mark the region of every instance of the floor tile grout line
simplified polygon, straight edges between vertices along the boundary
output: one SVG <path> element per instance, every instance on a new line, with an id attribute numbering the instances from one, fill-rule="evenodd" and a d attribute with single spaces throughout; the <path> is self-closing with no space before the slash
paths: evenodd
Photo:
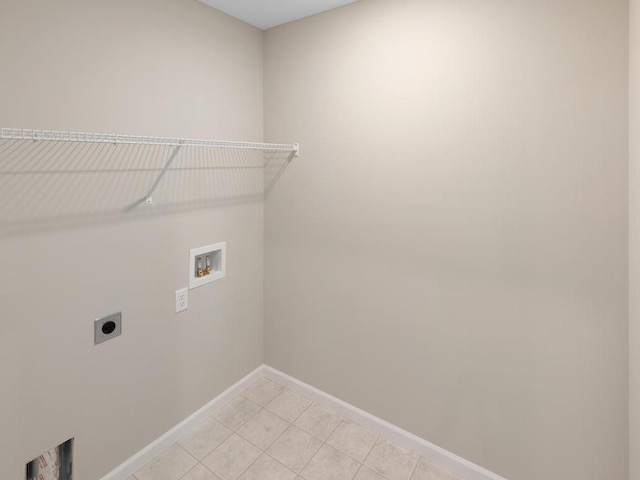
<path id="1" fill-rule="evenodd" d="M 234 428 L 229 425 L 225 424 L 222 420 L 217 420 L 225 426 L 230 429 L 235 433 L 246 423 L 250 420 L 256 415 L 264 408 L 255 402 L 254 402 L 241 394 L 237 396 L 239 397 L 234 398 L 234 400 L 241 396 L 248 401 L 249 401 L 259 407 L 259 409 L 252 415 L 246 419 L 240 424 L 239 424 L 237 428 Z"/>
<path id="2" fill-rule="evenodd" d="M 321 441 L 322 443 L 316 451 L 303 466 L 298 473 L 296 471 L 296 475 L 304 479 L 302 473 L 304 470 L 326 443 L 326 440 L 323 440 L 316 436 L 305 430 L 299 426 L 292 423 L 292 425 L 311 436 Z M 312 401 L 296 418 L 294 422 L 316 403 Z M 341 422 L 340 421 L 328 436 L 327 439 L 330 437 L 333 432 Z"/>
<path id="3" fill-rule="evenodd" d="M 247 438 L 237 431 L 235 433 L 247 441 L 261 450 L 265 452 L 272 444 L 280 438 L 292 424 L 292 423 L 287 420 L 268 410 L 266 410 L 266 407 L 261 408 L 252 418 L 253 418 L 259 414 L 261 410 L 265 410 L 266 412 L 276 416 L 280 419 L 290 424 L 278 435 L 276 439 L 272 442 L 264 449 L 260 446 L 254 443 L 254 442 Z M 249 419 L 245 424 L 248 423 Z M 239 426 L 238 430 L 241 428 Z"/>
<path id="4" fill-rule="evenodd" d="M 419 456 L 415 466 L 413 467 L 411 475 L 405 480 L 411 480 L 417 468 L 418 464 L 423 457 L 409 449 L 405 449 L 414 454 Z M 381 477 L 386 480 L 392 480 L 388 476 L 383 474 L 374 468 L 366 465 L 363 460 L 363 465 L 373 471 Z M 391 443 L 394 443 L 381 435 L 380 435 L 374 444 L 371 448 L 365 460 L 367 459 L 373 450 L 373 449 L 378 442 L 378 440 L 383 439 Z"/>
<path id="5" fill-rule="evenodd" d="M 237 478 L 239 478 L 243 476 L 246 471 L 250 469 L 257 460 L 265 454 L 266 454 L 271 458 L 273 458 L 272 456 L 268 454 L 266 450 L 282 436 L 286 431 L 293 423 L 268 410 L 266 410 L 266 405 L 268 405 L 273 399 L 270 401 L 264 406 L 261 405 L 247 397 L 243 395 L 242 391 L 241 393 L 228 403 L 230 403 L 234 401 L 234 400 L 240 396 L 241 396 L 247 400 L 261 407 L 260 408 L 260 409 L 256 411 L 256 413 L 247 419 L 234 430 L 230 426 L 226 425 L 221 421 L 219 422 L 221 423 L 232 430 L 234 434 L 238 435 L 241 438 L 257 448 L 261 451 L 261 453 L 254 461 L 250 463 L 248 467 L 244 470 L 242 472 Z M 252 442 L 239 433 L 238 430 L 253 418 L 259 414 L 261 410 L 265 410 L 270 413 L 285 421 L 289 424 L 281 434 L 271 443 L 264 449 L 261 447 Z M 300 415 L 305 412 L 304 411 L 311 406 L 313 402 L 303 411 Z M 219 446 L 212 450 L 213 451 L 209 454 L 213 453 Z M 287 387 L 282 386 L 283 391 Z M 278 394 L 278 395 L 283 392 L 281 390 Z M 287 468 L 292 471 L 294 471 L 288 467 Z M 274 384 L 276 383 L 274 382 L 270 382 Z M 271 380 L 265 379 L 269 381 Z M 277 459 L 273 459 L 277 461 Z M 229 437 L 225 440 L 226 441 Z"/>
<path id="6" fill-rule="evenodd" d="M 214 475 L 215 477 L 220 479 L 221 480 L 222 480 L 222 476 L 221 478 L 218 474 L 217 475 L 214 471 L 201 461 L 200 464 L 206 469 Z"/>
<path id="7" fill-rule="evenodd" d="M 252 415 L 240 424 L 234 431 L 234 433 L 239 434 L 238 431 L 251 420 L 259 414 L 264 408 L 262 406 L 260 409 L 256 411 L 256 413 Z"/>
<path id="8" fill-rule="evenodd" d="M 237 480 L 241 478 L 259 459 L 265 455 L 284 466 L 286 468 L 297 476 L 298 474 L 293 470 L 282 463 L 275 458 L 270 455 L 265 451 L 261 451 L 261 453 L 255 460 L 251 462 L 249 466 L 244 470 L 242 472 L 235 480 Z"/>
<path id="9" fill-rule="evenodd" d="M 368 469 L 368 467 L 362 463 L 361 463 L 353 478 L 355 479 L 358 475 L 358 473 L 364 469 Z M 384 476 L 385 480 L 387 480 Z M 378 472 L 373 472 L 376 473 Z"/>
<path id="10" fill-rule="evenodd" d="M 419 464 L 422 457 L 420 456 L 419 455 L 415 465 L 414 466 L 410 475 L 407 480 L 412 480 L 414 476 L 417 469 L 418 464 Z"/>
<path id="11" fill-rule="evenodd" d="M 240 479 L 255 463 L 264 453 L 263 451 L 260 455 L 259 455 L 239 474 L 235 479 L 236 480 Z"/>
<path id="12" fill-rule="evenodd" d="M 329 444 L 325 441 L 324 445 L 334 450 L 352 460 L 358 464 L 360 466 L 362 466 L 362 463 L 354 459 L 345 453 Z M 359 471 L 360 467 L 358 467 L 350 478 L 349 480 L 353 480 L 353 479 L 357 473 Z M 334 430 L 337 429 L 337 425 Z"/>
<path id="13" fill-rule="evenodd" d="M 300 470 L 300 472 L 296 474 L 304 479 L 305 477 L 302 476 L 302 473 L 313 459 L 318 453 L 324 444 L 324 442 L 318 449 L 309 459 Z"/>
<path id="14" fill-rule="evenodd" d="M 298 476 L 302 477 L 302 473 L 308 465 L 315 457 L 325 444 L 325 442 L 323 442 L 320 446 L 303 466 L 297 474 Z M 300 429 L 303 431 L 305 430 Z M 318 437 L 313 437 L 316 438 Z"/>
<path id="15" fill-rule="evenodd" d="M 378 441 L 381 436 L 376 434 L 377 435 L 376 439 L 372 444 L 362 461 L 362 466 L 369 468 L 369 467 L 365 465 L 365 462 L 373 450 Z"/>
<path id="16" fill-rule="evenodd" d="M 308 407 L 304 407 L 306 408 L 299 414 L 295 417 L 293 421 L 287 419 L 277 413 L 270 410 L 266 408 L 266 406 L 265 405 L 264 409 L 271 413 L 288 422 L 292 424 L 301 416 Z"/>
<path id="17" fill-rule="evenodd" d="M 328 441 L 339 426 L 341 424 L 345 421 L 344 417 L 333 410 L 326 407 L 316 402 L 312 401 L 305 411 L 312 407 L 314 404 L 326 409 L 339 417 L 340 420 L 324 440 L 296 425 L 294 425 L 323 443 L 318 450 L 313 454 L 300 471 L 298 475 L 304 479 L 302 476 L 303 471 L 324 446 L 326 446 L 333 449 L 349 458 L 358 464 L 358 467 L 354 473 L 350 480 L 354 479 L 358 471 L 362 467 L 363 463 L 355 459 L 346 453 L 328 443 Z M 296 420 L 305 412 L 303 411 L 296 419 Z M 377 442 L 377 437 L 375 444 Z"/>
<path id="18" fill-rule="evenodd" d="M 265 453 L 269 453 L 266 451 L 273 446 L 291 427 L 295 427 L 296 428 L 302 432 L 322 442 L 322 440 L 308 432 L 304 429 L 299 427 L 298 425 L 294 425 L 294 423 L 289 421 L 289 425 L 286 429 L 285 427 L 284 432 L 283 432 L 269 445 L 265 451 Z M 305 412 L 308 410 L 306 409 L 312 406 L 310 405 L 306 408 L 295 418 L 294 422 Z M 313 458 L 318 451 L 317 451 L 310 457 Z M 286 467 L 290 469 L 288 470 L 293 470 L 292 468 Z M 318 449 L 322 448 L 322 444 Z M 287 421 L 288 423 L 288 420 L 284 419 L 282 419 Z M 307 461 L 308 464 L 310 462 L 308 461 Z M 274 415 L 278 415 L 276 414 L 274 413 Z M 278 460 L 277 457 L 276 460 Z M 269 455 L 272 456 L 274 455 Z M 306 462 L 305 464 L 306 467 Z"/>
<path id="19" fill-rule="evenodd" d="M 265 410 L 268 412 L 289 423 L 289 424 L 277 438 L 264 449 L 260 446 L 256 445 L 248 439 L 243 436 L 237 431 L 233 432 L 241 438 L 253 445 L 261 451 L 261 454 L 244 470 L 242 472 L 237 478 L 236 480 L 242 477 L 263 455 L 267 455 L 271 458 L 273 458 L 271 455 L 268 455 L 266 450 L 281 437 L 291 424 L 288 420 L 284 419 L 276 414 L 265 409 L 268 404 L 274 399 L 268 402 L 265 406 L 261 406 L 260 410 L 257 411 L 254 415 L 241 425 L 238 428 L 238 430 L 252 418 L 258 415 L 260 411 Z M 254 402 L 240 393 L 243 397 L 250 401 L 257 404 L 257 402 Z M 293 470 L 287 467 L 290 471 L 294 471 Z M 278 460 L 274 458 L 276 462 Z M 284 385 L 282 388 L 285 389 Z M 270 383 L 275 383 L 274 381 Z M 281 393 L 279 391 L 278 395 Z M 269 379 L 264 378 L 267 380 Z M 277 462 L 280 463 L 282 462 Z"/>
<path id="20" fill-rule="evenodd" d="M 333 431 L 326 441 L 327 445 L 339 451 L 358 463 L 360 464 L 364 464 L 364 462 L 375 445 L 380 435 L 370 431 L 359 424 L 355 422 L 349 420 L 348 422 L 352 423 L 358 426 L 364 430 L 376 436 L 376 438 L 362 460 L 358 460 L 348 453 L 333 445 L 329 443 L 330 438 L 340 425 L 347 420 L 343 418 L 343 419 Z"/>
<path id="21" fill-rule="evenodd" d="M 309 432 L 305 432 L 322 441 L 322 444 L 319 448 L 304 465 L 298 474 L 301 477 L 306 480 L 302 475 L 302 473 L 309 464 L 317 455 L 323 446 L 327 446 L 339 452 L 361 465 L 360 463 L 354 459 L 338 449 L 327 443 L 327 441 L 340 424 L 343 421 L 341 420 L 334 428 L 328 436 L 326 440 L 319 439 L 319 438 Z M 357 468 L 354 474 L 349 480 L 352 480 L 358 472 L 359 468 Z M 342 416 L 338 415 L 342 420 Z M 301 428 L 302 431 L 306 431 L 305 430 Z M 309 408 L 312 406 L 310 404 Z"/>
<path id="22" fill-rule="evenodd" d="M 241 428 L 253 418 L 259 414 L 265 407 L 252 400 L 244 395 L 243 392 L 256 385 L 258 382 L 254 382 L 251 386 L 246 389 L 231 400 L 227 405 L 235 401 L 238 397 L 242 397 L 246 400 L 260 407 L 256 412 L 244 421 L 235 429 L 230 426 L 225 424 L 221 420 L 217 420 L 228 428 L 234 432 L 232 433 L 238 435 L 242 439 L 248 442 L 252 445 L 259 449 L 261 453 L 244 469 L 236 479 L 241 478 L 261 456 L 267 452 L 260 447 L 252 442 L 237 432 Z M 213 450 L 209 455 L 215 451 L 221 444 Z M 223 443 L 227 441 L 231 436 L 229 436 Z M 269 380 L 264 377 L 263 376 L 262 379 Z M 217 475 L 214 471 L 213 473 Z"/>
<path id="23" fill-rule="evenodd" d="M 136 472 L 137 473 L 147 466 L 155 462 L 165 453 L 171 448 L 175 446 L 180 449 L 186 453 L 195 460 L 196 460 L 196 464 L 190 468 L 183 474 L 179 476 L 176 480 L 180 480 L 184 478 L 187 474 L 197 466 L 200 462 L 194 455 L 176 441 L 162 452 L 162 453 L 158 455 L 148 462 L 141 468 Z M 132 477 L 137 480 L 138 478 L 135 473 L 130 477 Z"/>
<path id="24" fill-rule="evenodd" d="M 326 443 L 327 440 L 333 433 L 344 419 L 343 417 L 333 410 L 329 409 L 330 408 L 325 407 L 319 403 L 311 401 L 313 402 L 305 410 L 305 412 L 314 405 L 317 405 L 329 411 L 341 419 L 335 427 L 331 431 L 325 439 L 322 438 L 313 433 L 306 430 L 302 427 L 298 425 L 293 424 L 303 431 L 311 435 L 324 443 Z M 303 412 L 295 419 L 297 420 L 304 412 Z"/>
<path id="25" fill-rule="evenodd" d="M 185 446 L 181 442 L 192 434 L 196 432 L 196 430 L 191 432 L 175 442 L 175 443 L 179 445 L 198 460 L 200 462 L 209 455 L 221 445 L 227 441 L 235 432 L 214 417 L 210 417 L 208 418 L 216 422 L 231 432 L 230 434 L 225 437 L 222 441 L 200 459 Z"/>
<path id="26" fill-rule="evenodd" d="M 200 464 L 217 478 L 221 478 L 202 461 L 210 455 L 235 434 L 257 448 L 260 453 L 240 474 L 235 480 L 241 478 L 261 458 L 265 456 L 281 465 L 297 477 L 303 478 L 302 473 L 325 445 L 352 460 L 357 466 L 350 480 L 354 479 L 363 468 L 372 468 L 365 464 L 375 447 L 383 439 L 390 441 L 382 436 L 372 432 L 376 438 L 361 462 L 347 453 L 329 443 L 329 441 L 341 424 L 350 422 L 369 432 L 369 430 L 358 422 L 347 419 L 333 410 L 298 393 L 266 377 L 261 377 L 263 384 L 267 382 L 280 387 L 277 393 L 263 405 L 244 395 L 247 390 L 259 384 L 260 380 L 253 383 L 250 387 L 239 393 L 229 402 L 214 412 L 208 417 L 231 432 L 220 443 L 204 456 L 201 460 L 185 446 L 180 443 L 192 433 L 183 436 L 180 440 L 176 440 L 173 445 L 179 447 L 197 462 L 176 480 L 182 480 Z M 292 426 L 321 442 L 319 447 L 298 472 L 272 455 L 268 451 Z M 263 409 L 268 413 L 287 423 L 284 429 L 276 438 L 263 448 L 237 432 L 260 413 Z M 315 405 L 321 407 L 341 418 L 324 439 L 295 424 L 297 420 Z M 260 408 L 234 428 L 226 424 L 217 416 L 221 410 L 241 397 Z M 292 420 L 283 417 L 267 408 L 276 398 L 285 393 L 290 393 L 310 403 Z M 422 457 L 411 450 L 406 449 L 418 457 L 407 480 L 412 480 Z M 387 476 L 380 473 L 375 469 L 371 469 L 383 479 L 390 480 Z M 162 455 L 161 453 L 145 465 L 152 463 Z M 135 473 L 131 476 L 131 480 L 139 480 Z M 163 453 L 170 448 L 169 446 Z"/>
<path id="27" fill-rule="evenodd" d="M 378 437 L 370 449 L 367 455 L 363 461 L 362 463 L 363 465 L 364 466 L 377 474 L 381 477 L 386 480 L 390 480 L 387 476 L 383 474 L 374 468 L 370 467 L 365 463 L 366 461 L 369 457 L 379 440 L 383 438 L 382 435 L 378 435 Z M 406 480 L 410 480 L 411 476 L 410 478 Z"/>
<path id="28" fill-rule="evenodd" d="M 245 395 L 248 390 L 258 385 L 259 381 L 255 382 L 250 386 L 238 394 L 264 408 L 276 397 L 284 390 L 287 388 L 284 386 L 270 380 L 263 376 L 261 379 L 274 385 L 281 387 L 277 394 L 263 405 Z"/>
<path id="29" fill-rule="evenodd" d="M 292 425 L 310 408 L 315 403 L 311 400 L 306 398 L 307 397 L 301 397 L 304 398 L 310 402 L 309 405 L 302 410 L 303 411 L 299 413 L 291 423 L 292 423 Z M 304 431 L 305 430 L 301 429 L 302 430 Z"/>
<path id="30" fill-rule="evenodd" d="M 264 454 L 265 455 L 277 462 L 283 466 L 288 470 L 294 473 L 296 477 L 300 475 L 300 474 L 293 469 L 282 462 L 280 461 L 272 455 L 265 451 Z"/>
<path id="31" fill-rule="evenodd" d="M 369 451 L 365 457 L 364 461 L 363 459 L 363 464 L 364 464 L 371 454 L 371 453 L 380 440 L 381 437 L 380 434 Z"/>
<path id="32" fill-rule="evenodd" d="M 288 426 L 279 434 L 278 434 L 277 438 L 271 442 L 264 448 L 259 445 L 258 445 L 251 440 L 242 435 L 243 434 L 237 433 L 238 436 L 250 443 L 257 448 L 264 452 L 273 445 L 274 442 L 282 436 L 289 426 Z"/>
<path id="33" fill-rule="evenodd" d="M 303 395 L 294 392 L 286 387 L 281 385 L 283 387 L 283 391 L 287 390 L 301 397 L 311 401 L 311 404 L 290 423 L 305 432 L 322 441 L 323 443 L 320 448 L 325 445 L 330 447 L 345 455 L 356 462 L 360 465 L 353 478 L 362 467 L 369 468 L 365 463 L 367 459 L 380 439 L 383 438 L 382 435 L 378 435 L 373 432 L 376 436 L 376 440 L 375 440 L 362 461 L 357 460 L 347 453 L 339 449 L 328 443 L 328 441 L 341 423 L 345 421 L 346 419 L 332 410 L 319 403 L 309 399 Z M 308 432 L 294 423 L 300 416 L 314 404 L 316 404 L 330 411 L 339 416 L 340 416 L 341 420 L 331 432 L 327 438 L 323 440 L 310 432 Z M 418 465 L 422 457 L 412 450 L 408 449 L 412 453 L 418 455 L 418 459 L 415 464 L 410 475 L 407 480 L 412 480 Z M 370 431 L 358 422 L 348 420 L 364 429 Z M 305 469 L 308 464 L 317 454 L 319 449 L 305 465 L 301 471 Z M 371 470 L 388 480 L 386 476 L 377 471 L 378 470 Z M 280 384 L 263 376 L 267 380 L 279 386 Z M 268 403 L 262 408 L 265 408 L 273 399 Z M 281 391 L 278 395 L 283 392 Z"/>
<path id="34" fill-rule="evenodd" d="M 307 408 L 311 406 L 311 404 L 307 407 L 298 415 L 297 415 L 293 421 L 287 420 L 289 419 L 285 418 L 277 413 L 267 409 L 268 404 L 261 408 L 271 414 L 272 414 L 285 421 L 291 424 L 297 420 L 302 413 L 307 410 Z"/>
<path id="35" fill-rule="evenodd" d="M 177 442 L 173 443 L 187 453 L 199 463 L 200 461 L 199 459 L 184 447 Z"/>
<path id="36" fill-rule="evenodd" d="M 313 403 L 313 401 L 301 395 L 300 395 L 285 387 L 284 386 L 282 391 L 268 403 L 264 407 L 268 411 L 293 424 L 297 420 Z M 272 411 L 267 408 L 278 396 L 286 392 L 290 392 L 309 402 L 309 404 L 291 421 L 283 417 L 277 413 Z"/>
<path id="37" fill-rule="evenodd" d="M 242 439 L 248 442 L 260 450 L 260 454 L 243 470 L 242 471 L 234 480 L 237 480 L 243 476 L 246 472 L 246 471 L 250 469 L 253 464 L 265 453 L 261 448 L 249 441 L 236 432 L 233 432 L 237 435 Z M 212 472 L 217 475 L 216 472 Z"/>
<path id="38" fill-rule="evenodd" d="M 289 423 L 287 427 L 280 433 L 274 441 L 269 444 L 269 446 L 264 449 L 264 452 L 267 453 L 267 450 L 272 446 L 288 431 L 291 426 L 293 426 L 293 423 L 288 421 L 289 420 L 282 419 Z M 278 417 L 281 418 L 283 417 Z"/>
<path id="39" fill-rule="evenodd" d="M 241 438 L 260 450 L 260 454 L 244 471 L 238 476 L 236 480 L 242 477 L 253 465 L 256 462 L 263 456 L 265 455 L 282 465 L 297 476 L 299 476 L 304 479 L 301 474 L 302 472 L 311 461 L 318 453 L 323 446 L 329 447 L 346 456 L 357 463 L 358 467 L 350 480 L 352 480 L 362 468 L 370 468 L 364 463 L 377 443 L 381 436 L 376 434 L 376 440 L 375 440 L 362 461 L 360 461 L 354 458 L 347 453 L 328 443 L 328 441 L 339 426 L 341 424 L 345 421 L 345 418 L 339 415 L 335 412 L 329 409 L 327 409 L 341 418 L 340 422 L 333 428 L 325 440 L 323 440 L 293 423 L 309 409 L 315 404 L 325 408 L 324 406 L 312 401 L 292 422 L 266 409 L 266 405 L 259 410 L 251 417 L 238 427 L 238 430 L 247 423 L 250 419 L 256 417 L 260 412 L 260 410 L 264 410 L 275 415 L 281 419 L 288 423 L 288 425 L 279 436 L 264 449 L 250 440 L 246 438 L 236 431 L 230 435 L 219 445 L 208 454 L 210 454 L 235 433 Z M 293 426 L 322 442 L 320 446 L 316 451 L 298 472 L 296 471 L 279 460 L 267 451 L 272 445 L 278 441 L 291 426 Z M 421 458 L 420 455 L 413 469 L 411 475 L 407 480 L 411 480 Z M 385 479 L 389 480 L 387 477 L 376 470 L 372 470 Z M 362 428 L 364 428 L 356 422 L 352 422 L 354 423 Z M 191 471 L 195 466 L 190 470 L 183 477 Z M 199 461 L 197 462 L 201 463 L 203 462 Z"/>
<path id="40" fill-rule="evenodd" d="M 332 445 L 328 441 L 341 423 L 343 423 L 346 419 L 333 410 L 328 408 L 323 405 L 295 392 L 280 384 L 270 379 L 262 377 L 275 384 L 282 386 L 283 390 L 264 406 L 265 409 L 275 398 L 285 391 L 291 392 L 311 402 L 309 406 L 305 408 L 290 424 L 309 434 L 323 442 L 321 446 L 300 471 L 299 476 L 304 469 L 317 454 L 321 448 L 325 445 L 338 451 L 359 464 L 358 468 L 352 479 L 356 476 L 359 470 L 364 467 L 369 469 L 365 462 L 382 436 L 372 432 L 358 422 L 349 420 L 349 421 L 370 432 L 376 435 L 376 439 L 361 462 L 347 453 Z M 339 416 L 341 420 L 331 432 L 324 440 L 296 425 L 295 422 L 300 416 L 314 404 L 316 404 L 330 411 Z M 412 450 L 408 449 L 411 453 L 418 455 L 418 459 L 415 464 L 410 475 L 407 480 L 412 480 L 418 465 L 422 457 Z M 388 477 L 375 470 L 371 470 L 388 480 Z M 281 437 L 285 433 L 283 432 L 271 445 Z M 278 414 L 267 409 L 267 411 L 279 416 Z"/>
<path id="41" fill-rule="evenodd" d="M 297 428 L 304 433 L 322 442 L 322 440 L 311 434 L 293 423 L 312 406 L 314 402 L 310 401 L 310 404 L 299 414 L 296 417 L 285 430 L 268 448 L 269 448 L 278 441 L 291 426 L 293 426 Z M 298 472 L 296 472 L 292 468 L 286 467 L 288 468 L 296 473 L 296 477 L 300 476 L 301 478 L 301 473 L 311 460 L 317 453 L 320 449 L 324 443 L 324 441 L 320 446 Z M 268 453 L 265 449 L 265 453 L 269 454 Z"/>
<path id="42" fill-rule="evenodd" d="M 176 480 L 181 480 L 184 478 L 193 470 L 200 464 L 199 460 L 197 463 L 181 476 Z"/>

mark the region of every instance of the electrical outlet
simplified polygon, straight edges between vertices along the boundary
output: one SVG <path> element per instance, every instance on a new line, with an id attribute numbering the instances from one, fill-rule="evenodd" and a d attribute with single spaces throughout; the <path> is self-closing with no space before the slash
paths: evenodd
<path id="1" fill-rule="evenodd" d="M 175 313 L 182 312 L 188 308 L 188 288 L 183 288 L 175 291 Z"/>
<path id="2" fill-rule="evenodd" d="M 99 319 L 94 321 L 94 344 L 96 345 L 107 341 L 122 334 L 122 313 L 119 312 Z"/>

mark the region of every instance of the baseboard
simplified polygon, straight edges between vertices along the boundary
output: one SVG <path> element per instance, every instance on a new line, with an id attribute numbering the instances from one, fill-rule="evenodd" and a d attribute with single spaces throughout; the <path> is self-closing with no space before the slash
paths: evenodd
<path id="1" fill-rule="evenodd" d="M 466 480 L 507 480 L 492 472 L 387 422 L 282 372 L 265 365 L 263 371 L 264 377 L 274 381 L 334 411 L 343 417 L 355 422 L 376 433 L 385 437 L 399 445 L 409 449 Z"/>
<path id="2" fill-rule="evenodd" d="M 395 426 L 356 407 L 269 366 L 261 365 L 201 408 L 103 477 L 101 480 L 128 480 L 133 474 L 191 431 L 203 420 L 208 417 L 263 376 L 272 380 L 320 404 L 386 438 L 413 451 L 466 480 L 506 480 L 506 479 L 425 440 Z"/>
<path id="3" fill-rule="evenodd" d="M 195 428 L 201 421 L 210 416 L 217 410 L 243 391 L 264 375 L 264 366 L 261 365 L 253 371 L 237 382 L 187 418 L 137 453 L 103 477 L 101 480 L 127 480 L 137 471 Z"/>

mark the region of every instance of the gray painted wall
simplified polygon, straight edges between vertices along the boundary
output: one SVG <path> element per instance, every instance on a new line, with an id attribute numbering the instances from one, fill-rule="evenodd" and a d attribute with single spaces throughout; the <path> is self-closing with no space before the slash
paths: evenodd
<path id="1" fill-rule="evenodd" d="M 268 31 L 265 35 L 265 140 L 303 143 L 303 158 L 292 164 L 268 199 L 266 247 L 266 362 L 514 480 L 627 478 L 627 313 L 626 308 L 627 4 L 621 0 L 506 2 L 361 0 L 358 4 Z M 0 478 L 21 478 L 25 462 L 72 435 L 76 438 L 76 475 L 83 479 L 97 479 L 221 392 L 263 361 L 263 204 L 250 194 L 261 179 L 244 172 L 196 179 L 185 172 L 167 178 L 152 209 L 122 210 L 143 194 L 154 175 L 125 169 L 149 167 L 130 153 L 111 173 L 54 174 L 28 157 L 26 165 L 0 165 L 0 300 L 4 308 L 0 345 Z M 0 126 L 248 140 L 263 140 L 263 34 L 194 1 L 4 1 L 0 18 L 0 43 L 3 49 Z M 187 285 L 187 249 L 223 240 L 228 242 L 228 278 L 190 292 L 189 311 L 173 315 L 173 290 Z M 637 307 L 631 294 L 631 479 L 638 479 L 638 414 Z M 92 319 L 117 310 L 124 311 L 124 336 L 98 347 L 92 346 Z M 56 152 L 57 163 L 80 170 L 87 160 L 108 168 L 108 155 Z M 631 292 L 636 291 L 637 262 L 632 248 Z M 632 188 L 638 148 L 632 136 Z M 638 20 L 636 1 L 632 0 L 632 28 Z M 637 98 L 632 101 L 632 132 L 636 121 Z M 638 204 L 632 189 L 632 221 Z"/>
<path id="2" fill-rule="evenodd" d="M 627 134 L 628 6 L 625 0 L 502 1 L 436 0 L 362 0 L 356 4 L 268 31 L 265 36 L 265 131 L 268 142 L 294 138 L 302 144 L 302 159 L 292 165 L 266 203 L 265 299 L 267 363 L 500 474 L 516 480 L 627 479 L 628 383 L 627 326 Z"/>
<path id="3" fill-rule="evenodd" d="M 640 480 L 640 132 L 640 3 L 636 0 L 631 0 L 630 5 L 630 134 L 630 170 L 629 175 L 630 197 L 630 287 L 629 291 L 630 309 L 629 349 L 630 359 L 630 440 L 629 448 L 630 458 L 630 480 Z"/>
<path id="4" fill-rule="evenodd" d="M 96 480 L 219 394 L 263 361 L 263 203 L 245 197 L 254 181 L 241 171 L 225 177 L 206 169 L 207 181 L 195 181 L 188 171 L 168 175 L 155 197 L 155 206 L 121 210 L 144 194 L 155 174 L 129 170 L 162 164 L 166 151 L 148 165 L 132 152 L 96 158 L 93 150 L 51 151 L 57 164 L 78 172 L 88 166 L 121 172 L 42 174 L 52 165 L 27 159 L 20 166 L 6 161 L 0 166 L 0 298 L 2 308 L 0 336 L 0 479 L 22 479 L 26 462 L 69 437 L 75 437 L 75 477 L 81 480 Z M 263 138 L 262 33 L 193 0 L 55 1 L 3 0 L 0 18 L 1 69 L 0 126 L 256 141 Z M 174 316 L 174 291 L 187 285 L 188 249 L 224 240 L 228 242 L 227 279 L 190 291 L 189 310 Z M 107 343 L 93 347 L 93 319 L 122 309 L 124 335 Z M 36 172 L 9 175 L 7 170 Z M 45 216 L 45 222 L 25 217 Z M 221 189 L 229 199 L 217 198 Z"/>

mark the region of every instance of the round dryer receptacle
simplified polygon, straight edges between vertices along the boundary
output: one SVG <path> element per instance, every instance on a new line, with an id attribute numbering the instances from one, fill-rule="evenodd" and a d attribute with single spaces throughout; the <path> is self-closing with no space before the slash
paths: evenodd
<path id="1" fill-rule="evenodd" d="M 102 332 L 106 335 L 108 335 L 114 332 L 116 328 L 116 323 L 112 321 L 106 321 L 102 326 Z"/>

